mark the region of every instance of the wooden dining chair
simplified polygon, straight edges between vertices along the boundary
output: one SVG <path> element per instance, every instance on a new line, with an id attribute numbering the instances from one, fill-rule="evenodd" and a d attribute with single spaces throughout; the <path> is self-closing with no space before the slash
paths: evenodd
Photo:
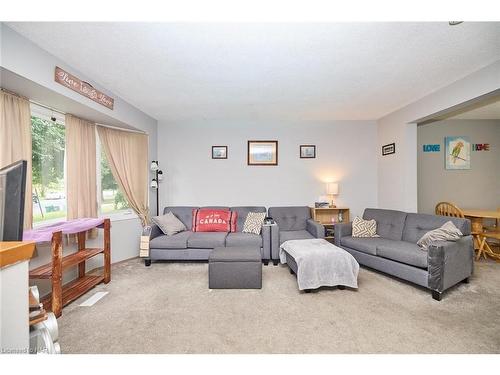
<path id="1" fill-rule="evenodd" d="M 480 258 L 482 254 L 486 260 L 487 255 L 495 260 L 500 261 L 500 254 L 495 252 L 491 249 L 490 244 L 486 241 L 489 239 L 500 241 L 500 232 L 484 232 L 478 235 L 479 239 L 479 247 L 476 259 L 477 260 L 481 259 Z"/>
<path id="2" fill-rule="evenodd" d="M 483 227 L 485 232 L 492 233 L 500 234 L 500 219 L 496 219 L 495 224 L 486 226 Z M 488 246 L 496 248 L 498 250 L 500 250 L 500 240 L 499 236 L 491 236 L 493 237 L 489 237 L 485 238 L 485 242 L 486 240 Z M 496 208 L 498 209 L 496 210 L 500 212 L 500 208 Z"/>
<path id="3" fill-rule="evenodd" d="M 454 217 L 461 218 L 465 218 L 464 214 L 462 210 L 452 203 L 448 202 L 440 202 L 436 205 L 435 210 L 435 214 L 437 215 Z"/>

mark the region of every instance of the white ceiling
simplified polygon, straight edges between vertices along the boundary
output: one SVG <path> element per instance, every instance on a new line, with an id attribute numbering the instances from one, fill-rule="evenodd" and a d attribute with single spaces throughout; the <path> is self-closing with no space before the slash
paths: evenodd
<path id="1" fill-rule="evenodd" d="M 327 121 L 335 119 L 354 120 L 377 119 L 391 112 L 500 59 L 500 23 L 466 23 L 451 28 L 447 22 L 433 23 L 334 23 L 326 24 L 298 23 L 288 24 L 148 23 L 7 23 L 15 30 L 105 87 L 160 121 L 176 122 L 208 120 L 299 120 Z"/>
<path id="2" fill-rule="evenodd" d="M 500 120 L 500 100 L 493 103 L 479 107 L 452 117 L 450 119 L 476 119 L 474 120 L 481 119 L 489 120 L 493 119 L 496 120 Z"/>

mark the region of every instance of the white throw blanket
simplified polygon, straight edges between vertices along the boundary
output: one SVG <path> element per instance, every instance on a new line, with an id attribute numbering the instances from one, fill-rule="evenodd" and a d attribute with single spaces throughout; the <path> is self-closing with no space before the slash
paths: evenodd
<path id="1" fill-rule="evenodd" d="M 280 248 L 280 259 L 281 263 L 286 264 L 286 253 L 293 257 L 297 265 L 297 279 L 299 290 L 310 289 L 315 289 L 321 286 L 331 286 L 342 285 L 353 288 L 357 288 L 357 278 L 359 270 L 359 265 L 353 256 L 346 251 L 334 245 L 323 239 L 307 239 L 303 240 L 290 240 L 283 243 Z"/>

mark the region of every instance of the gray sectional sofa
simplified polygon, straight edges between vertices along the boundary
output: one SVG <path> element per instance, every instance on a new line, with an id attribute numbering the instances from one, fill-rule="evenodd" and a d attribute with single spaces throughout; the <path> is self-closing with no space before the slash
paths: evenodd
<path id="1" fill-rule="evenodd" d="M 260 235 L 241 232 L 248 212 L 267 212 L 265 207 L 242 206 L 236 207 L 215 207 L 173 206 L 164 208 L 164 214 L 170 211 L 180 220 L 182 221 L 188 230 L 171 236 L 164 235 L 162 231 L 153 223 L 150 236 L 150 257 L 144 261 L 146 265 L 150 265 L 152 260 L 208 260 L 209 255 L 214 248 L 219 247 L 230 247 L 253 246 L 260 247 L 263 263 L 267 265 L 270 259 L 271 245 L 271 238 L 270 227 L 264 226 Z M 237 219 L 236 232 L 232 233 L 218 232 L 192 232 L 192 210 L 198 208 L 229 209 L 238 213 Z"/>
<path id="2" fill-rule="evenodd" d="M 288 206 L 286 207 L 270 207 L 268 211 L 268 216 L 274 219 L 277 224 L 271 227 L 271 258 L 274 265 L 278 265 L 279 261 L 279 251 L 281 244 L 288 240 L 304 239 L 321 238 L 325 238 L 325 230 L 324 226 L 318 223 L 311 218 L 311 209 L 306 206 Z"/>
<path id="3" fill-rule="evenodd" d="M 351 236 L 352 232 L 351 223 L 344 223 L 335 225 L 334 241 L 336 245 L 351 253 L 360 264 L 386 273 L 430 289 L 434 299 L 440 300 L 443 292 L 447 289 L 462 281 L 467 282 L 473 271 L 473 258 L 474 252 L 470 220 L 464 219 L 380 209 L 366 209 L 362 218 L 368 220 L 375 219 L 377 223 L 377 234 L 381 237 L 375 238 L 355 238 Z M 416 243 L 428 231 L 439 227 L 448 221 L 452 221 L 465 236 L 455 242 L 443 241 L 437 242 L 430 246 L 428 251 L 422 250 Z"/>

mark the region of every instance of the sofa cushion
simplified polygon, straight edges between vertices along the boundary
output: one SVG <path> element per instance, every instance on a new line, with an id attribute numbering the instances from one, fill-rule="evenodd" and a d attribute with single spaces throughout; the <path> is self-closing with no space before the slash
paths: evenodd
<path id="1" fill-rule="evenodd" d="M 194 209 L 192 213 L 192 228 L 193 232 L 235 232 L 237 212 L 233 212 L 228 209 L 216 209 L 203 208 L 199 209 Z"/>
<path id="2" fill-rule="evenodd" d="M 217 247 L 225 247 L 225 240 L 228 233 L 222 232 L 193 232 L 189 237 L 187 242 L 188 248 L 209 248 L 209 249 Z"/>
<path id="3" fill-rule="evenodd" d="M 266 214 L 267 213 L 259 212 L 249 212 L 247 215 L 242 232 L 245 233 L 251 233 L 255 234 L 260 235 Z"/>
<path id="4" fill-rule="evenodd" d="M 426 269 L 428 266 L 428 253 L 419 248 L 416 244 L 404 241 L 393 241 L 393 243 L 388 245 L 389 244 L 381 245 L 377 246 L 377 255 L 384 258 L 407 264 L 413 266 Z"/>
<path id="5" fill-rule="evenodd" d="M 394 242 L 400 242 L 396 241 L 378 237 L 372 238 L 362 238 L 356 237 L 346 236 L 341 238 L 341 245 L 358 251 L 372 255 L 377 255 L 377 246 L 384 245 L 390 245 Z"/>
<path id="6" fill-rule="evenodd" d="M 262 237 L 263 236 L 249 233 L 236 232 L 234 233 L 229 233 L 226 238 L 225 243 L 227 247 L 249 246 L 258 247 L 262 247 Z"/>
<path id="7" fill-rule="evenodd" d="M 425 234 L 417 241 L 417 245 L 423 250 L 428 251 L 430 245 L 435 242 L 444 241 L 457 241 L 464 236 L 459 229 L 451 221 L 447 221 L 444 225 L 439 228 L 430 231 Z"/>
<path id="8" fill-rule="evenodd" d="M 161 216 L 157 216 L 150 218 L 161 230 L 165 235 L 171 236 L 182 231 L 186 231 L 186 227 L 183 222 L 178 219 L 172 212 L 168 212 Z"/>
<path id="9" fill-rule="evenodd" d="M 305 230 L 287 231 L 281 231 L 281 229 L 279 233 L 280 239 L 280 245 L 286 241 L 290 240 L 307 239 L 312 239 L 315 237 L 309 233 L 309 232 Z"/>
<path id="10" fill-rule="evenodd" d="M 430 231 L 438 228 L 447 222 L 450 221 L 461 231 L 463 235 L 470 235 L 471 231 L 471 225 L 469 220 L 465 219 L 443 216 L 424 214 L 409 213 L 407 216 L 403 233 L 403 240 L 408 242 L 415 243 L 425 234 Z"/>
<path id="11" fill-rule="evenodd" d="M 280 231 L 293 231 L 306 230 L 306 224 L 307 220 L 311 218 L 310 208 L 306 206 L 294 206 L 290 207 L 273 207 L 269 208 L 269 216 L 275 220 L 279 227 Z"/>
<path id="12" fill-rule="evenodd" d="M 186 226 L 187 230 L 191 230 L 192 228 L 192 211 L 193 209 L 197 209 L 199 207 L 189 206 L 172 206 L 168 207 L 168 206 L 164 208 L 163 213 L 165 214 L 169 212 L 170 211 L 171 212 Z"/>
<path id="13" fill-rule="evenodd" d="M 374 219 L 370 220 L 366 220 L 359 218 L 357 215 L 352 222 L 352 237 L 369 238 L 376 237 L 380 237 L 377 234 L 377 224 Z"/>
<path id="14" fill-rule="evenodd" d="M 163 235 L 156 237 L 150 241 L 150 248 L 163 249 L 186 249 L 187 245 L 188 239 L 193 232 L 188 231 L 184 231 L 171 236 Z"/>
<path id="15" fill-rule="evenodd" d="M 402 238 L 403 230 L 407 213 L 399 211 L 382 209 L 375 209 L 367 208 L 364 212 L 363 218 L 366 220 L 374 219 L 377 223 L 377 233 L 380 237 L 393 240 L 401 240 Z"/>
<path id="16" fill-rule="evenodd" d="M 243 228 L 247 215 L 250 212 L 261 212 L 266 213 L 267 211 L 265 207 L 259 206 L 236 206 L 230 208 L 231 211 L 235 211 L 238 215 L 237 214 L 236 232 L 241 232 Z"/>

